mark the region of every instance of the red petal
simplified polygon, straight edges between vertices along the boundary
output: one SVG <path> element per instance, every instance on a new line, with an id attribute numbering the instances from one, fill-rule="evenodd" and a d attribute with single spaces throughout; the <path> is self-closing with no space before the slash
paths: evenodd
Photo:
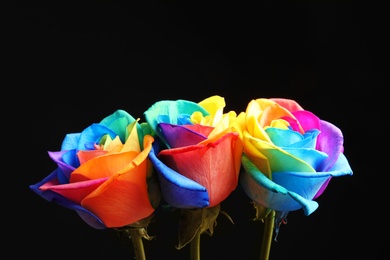
<path id="1" fill-rule="evenodd" d="M 240 163 L 242 150 L 242 146 L 241 142 L 238 138 L 238 133 L 230 132 L 214 142 L 181 148 L 164 150 L 159 153 L 159 159 L 176 171 L 204 186 L 208 190 L 210 201 L 210 208 L 220 203 L 236 188 L 238 181 L 238 176 L 240 168 Z"/>

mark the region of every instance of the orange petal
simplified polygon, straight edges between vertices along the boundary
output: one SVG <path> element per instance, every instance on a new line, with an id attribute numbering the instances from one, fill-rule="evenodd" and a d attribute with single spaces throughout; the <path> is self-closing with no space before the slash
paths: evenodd
<path id="1" fill-rule="evenodd" d="M 147 161 L 145 160 L 142 164 L 133 168 L 127 172 L 113 176 L 106 182 L 83 200 L 81 205 L 95 213 L 104 223 L 108 227 L 121 227 L 135 222 L 148 216 L 153 213 L 154 210 L 149 200 L 146 178 L 147 166 Z"/>

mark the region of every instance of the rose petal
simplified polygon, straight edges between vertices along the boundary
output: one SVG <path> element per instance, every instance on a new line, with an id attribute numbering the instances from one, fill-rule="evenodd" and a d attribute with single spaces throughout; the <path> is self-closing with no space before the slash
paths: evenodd
<path id="1" fill-rule="evenodd" d="M 205 115 L 209 114 L 203 107 L 196 103 L 191 101 L 183 100 L 169 101 L 171 100 L 164 100 L 155 103 L 146 111 L 144 113 L 145 119 L 149 124 L 151 128 L 155 130 L 157 134 L 165 144 L 168 148 L 169 145 L 165 138 L 157 126 L 160 123 L 167 123 L 177 125 L 183 124 L 182 120 L 180 120 L 183 116 L 190 117 L 192 113 L 198 111 Z"/>
<path id="2" fill-rule="evenodd" d="M 61 195 L 75 203 L 80 204 L 81 201 L 88 195 L 108 179 L 107 177 L 105 178 L 97 179 L 79 182 L 59 185 L 59 183 L 55 180 L 47 182 L 40 186 L 39 189 L 42 191 L 47 191 L 49 190 Z"/>
<path id="3" fill-rule="evenodd" d="M 170 168 L 157 158 L 155 151 L 159 151 L 159 146 L 158 142 L 154 142 L 152 149 L 149 154 L 150 159 L 158 173 L 160 185 L 163 196 L 168 203 L 172 206 L 178 208 L 201 208 L 209 206 L 209 197 L 206 188 L 201 185 L 182 175 Z"/>
<path id="4" fill-rule="evenodd" d="M 190 145 L 194 145 L 208 138 L 205 136 L 199 133 L 188 128 L 183 126 L 162 123 L 158 125 L 160 128 L 163 135 L 171 148 L 176 148 Z"/>
<path id="5" fill-rule="evenodd" d="M 269 208 L 279 211 L 290 211 L 302 208 L 307 216 L 308 215 L 315 211 L 318 207 L 318 203 L 305 198 L 294 192 L 288 190 L 282 186 L 272 181 L 261 172 L 258 169 L 249 158 L 243 155 L 242 160 L 242 164 L 245 170 L 240 175 L 240 184 L 248 196 L 253 200 L 263 206 Z"/>
<path id="6" fill-rule="evenodd" d="M 91 179 L 96 179 L 108 177 L 108 180 L 94 190 L 82 200 L 81 205 L 87 209 L 95 213 L 104 223 L 108 227 L 119 227 L 133 223 L 151 214 L 154 210 L 149 200 L 146 178 L 148 166 L 147 157 L 154 139 L 150 136 L 145 136 L 145 149 L 140 153 L 133 151 L 103 155 L 92 159 L 83 164 L 72 173 L 70 182 L 79 182 Z"/>
<path id="7" fill-rule="evenodd" d="M 341 153 L 343 153 L 344 148 L 343 145 L 344 140 L 343 135 L 340 129 L 334 125 L 321 119 L 321 134 L 319 135 L 316 149 L 320 151 L 324 152 L 330 156 L 322 163 L 322 164 L 318 171 L 327 171 L 333 167 Z"/>
<path id="8" fill-rule="evenodd" d="M 236 187 L 238 183 L 238 176 L 240 165 L 240 160 L 242 149 L 241 143 L 236 132 L 230 132 L 222 136 L 214 142 L 174 149 L 167 149 L 162 151 L 158 154 L 158 158 L 164 163 L 174 170 L 202 185 L 207 189 L 210 200 L 210 207 L 214 206 L 222 202 Z"/>
<path id="9" fill-rule="evenodd" d="M 77 204 L 57 193 L 51 190 L 42 191 L 38 188 L 47 183 L 58 184 L 59 182 L 57 179 L 57 171 L 59 170 L 58 168 L 50 174 L 40 182 L 29 186 L 30 189 L 37 194 L 48 201 L 54 202 L 60 205 L 69 209 L 74 210 L 81 216 L 86 223 L 93 227 L 97 229 L 104 229 L 106 228 L 102 221 L 95 215 L 78 204 Z"/>

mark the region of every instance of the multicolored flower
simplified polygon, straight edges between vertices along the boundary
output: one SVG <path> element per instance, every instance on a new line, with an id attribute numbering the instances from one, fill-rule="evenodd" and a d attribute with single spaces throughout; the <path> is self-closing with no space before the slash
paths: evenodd
<path id="1" fill-rule="evenodd" d="M 177 248 L 182 248 L 196 237 L 205 232 L 212 236 L 220 210 L 220 203 L 228 197 L 237 187 L 241 165 L 241 158 L 243 149 L 240 136 L 243 120 L 238 117 L 234 111 L 223 113 L 225 102 L 224 98 L 217 96 L 211 96 L 198 103 L 185 100 L 170 101 L 166 100 L 157 102 L 148 109 L 145 113 L 146 120 L 154 131 L 157 137 L 149 156 L 155 168 L 158 173 L 162 196 L 171 207 L 180 209 L 181 217 L 179 223 L 179 241 Z"/>
<path id="2" fill-rule="evenodd" d="M 264 99 L 260 98 L 249 102 L 245 114 L 245 124 L 246 128 L 243 132 L 244 153 L 242 160 L 242 164 L 245 170 L 240 174 L 240 183 L 248 196 L 256 203 L 261 206 L 278 212 L 282 212 L 281 216 L 286 216 L 289 211 L 302 209 L 307 216 L 317 209 L 318 203 L 314 200 L 323 193 L 332 177 L 347 175 L 352 175 L 352 170 L 344 154 L 343 137 L 341 130 L 333 124 L 321 119 L 311 112 L 303 109 L 295 100 L 279 98 Z M 258 217 L 262 219 L 267 212 L 262 211 Z"/>
<path id="3" fill-rule="evenodd" d="M 65 207 L 76 211 L 86 223 L 97 229 L 122 227 L 149 217 L 154 211 L 160 200 L 158 185 L 154 183 L 152 176 L 152 166 L 148 158 L 154 139 L 148 132 L 150 130 L 146 124 L 141 124 L 124 110 L 118 110 L 98 123 L 92 124 L 80 133 L 73 133 L 67 134 L 62 143 L 61 150 L 56 152 L 49 152 L 49 155 L 58 166 L 53 172 L 41 181 L 29 187 L 46 200 L 55 202 Z"/>

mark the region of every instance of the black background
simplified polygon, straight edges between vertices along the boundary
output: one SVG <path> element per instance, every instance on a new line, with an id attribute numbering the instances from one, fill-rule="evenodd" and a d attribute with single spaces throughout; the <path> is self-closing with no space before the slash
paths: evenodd
<path id="1" fill-rule="evenodd" d="M 383 258 L 388 239 L 382 238 L 387 220 L 385 209 L 386 197 L 381 195 L 381 162 L 378 141 L 385 139 L 385 127 L 379 119 L 383 105 L 384 69 L 382 61 L 385 48 L 384 40 L 388 30 L 384 25 L 384 7 L 371 7 L 347 4 L 281 4 L 271 1 L 256 5 L 198 2 L 184 4 L 179 1 L 164 1 L 133 4 L 129 1 L 96 1 L 73 5 L 60 5 L 51 3 L 3 1 L 1 15 L 3 67 L 3 133 L 5 158 L 4 162 L 4 196 L 3 227 L 6 232 L 6 245 L 15 258 L 30 255 L 43 260 L 60 257 L 73 259 L 105 257 L 112 259 L 133 259 L 131 244 L 119 240 L 111 230 L 95 230 L 83 222 L 76 213 L 44 200 L 29 190 L 28 186 L 41 180 L 56 167 L 46 152 L 58 150 L 66 133 L 80 131 L 118 109 L 124 109 L 137 118 L 154 102 L 165 99 L 188 99 L 196 102 L 215 94 L 223 96 L 227 104 L 226 110 L 243 111 L 251 99 L 263 97 L 282 97 L 294 99 L 321 118 L 337 125 L 344 133 L 346 155 L 354 172 L 353 176 L 333 178 L 325 192 L 318 200 L 320 207 L 312 214 L 306 217 L 301 210 L 290 212 L 287 224 L 282 226 L 277 241 L 272 244 L 270 259 L 345 259 L 355 255 L 370 255 L 372 259 Z M 258 259 L 263 223 L 252 221 L 255 211 L 239 186 L 221 206 L 232 217 L 234 224 L 221 215 L 213 236 L 201 235 L 201 259 Z M 158 211 L 158 215 L 147 231 L 156 239 L 144 242 L 147 259 L 189 259 L 189 246 L 177 251 L 177 213 Z"/>

